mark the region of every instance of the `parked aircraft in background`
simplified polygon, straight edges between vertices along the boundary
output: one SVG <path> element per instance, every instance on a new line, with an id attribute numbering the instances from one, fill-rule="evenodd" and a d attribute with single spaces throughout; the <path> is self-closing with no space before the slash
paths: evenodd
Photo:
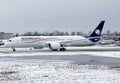
<path id="1" fill-rule="evenodd" d="M 64 51 L 67 49 L 64 47 L 71 46 L 87 46 L 96 44 L 100 39 L 100 38 L 102 31 L 105 21 L 104 20 L 100 22 L 100 23 L 95 29 L 89 36 L 20 36 L 9 39 L 7 42 L 4 42 L 4 47 L 9 47 L 13 49 L 13 51 L 16 51 L 15 48 L 20 48 L 29 47 L 33 47 L 37 49 L 37 48 L 41 48 L 48 47 L 53 51 L 58 51 L 56 50 Z"/>

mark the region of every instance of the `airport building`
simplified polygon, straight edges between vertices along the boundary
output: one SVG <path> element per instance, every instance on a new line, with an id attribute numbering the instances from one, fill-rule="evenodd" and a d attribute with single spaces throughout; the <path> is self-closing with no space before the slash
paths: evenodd
<path id="1" fill-rule="evenodd" d="M 13 33 L 8 33 L 0 32 L 0 39 L 8 39 L 13 37 Z"/>

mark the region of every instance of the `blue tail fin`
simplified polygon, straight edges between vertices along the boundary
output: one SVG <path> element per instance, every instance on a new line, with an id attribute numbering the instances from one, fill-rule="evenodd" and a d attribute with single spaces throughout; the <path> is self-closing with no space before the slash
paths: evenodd
<path id="1" fill-rule="evenodd" d="M 100 22 L 100 23 L 93 32 L 90 36 L 91 37 L 96 37 L 101 36 L 102 31 L 105 21 L 104 20 Z"/>
<path id="2" fill-rule="evenodd" d="M 103 22 L 102 20 L 93 32 L 89 37 L 92 42 L 96 42 L 99 41 L 102 31 L 105 21 L 104 19 Z"/>

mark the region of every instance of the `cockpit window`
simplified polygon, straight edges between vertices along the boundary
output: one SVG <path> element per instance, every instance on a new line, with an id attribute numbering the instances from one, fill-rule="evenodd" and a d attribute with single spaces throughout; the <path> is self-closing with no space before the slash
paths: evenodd
<path id="1" fill-rule="evenodd" d="M 8 42 L 12 42 L 12 40 L 8 40 Z"/>

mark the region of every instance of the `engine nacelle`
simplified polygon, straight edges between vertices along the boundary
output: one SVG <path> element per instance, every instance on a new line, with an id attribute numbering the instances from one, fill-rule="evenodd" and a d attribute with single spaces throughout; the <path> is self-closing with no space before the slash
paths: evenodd
<path id="1" fill-rule="evenodd" d="M 50 43 L 49 44 L 49 48 L 53 50 L 57 50 L 60 49 L 61 46 L 60 43 L 56 42 L 52 42 Z"/>

